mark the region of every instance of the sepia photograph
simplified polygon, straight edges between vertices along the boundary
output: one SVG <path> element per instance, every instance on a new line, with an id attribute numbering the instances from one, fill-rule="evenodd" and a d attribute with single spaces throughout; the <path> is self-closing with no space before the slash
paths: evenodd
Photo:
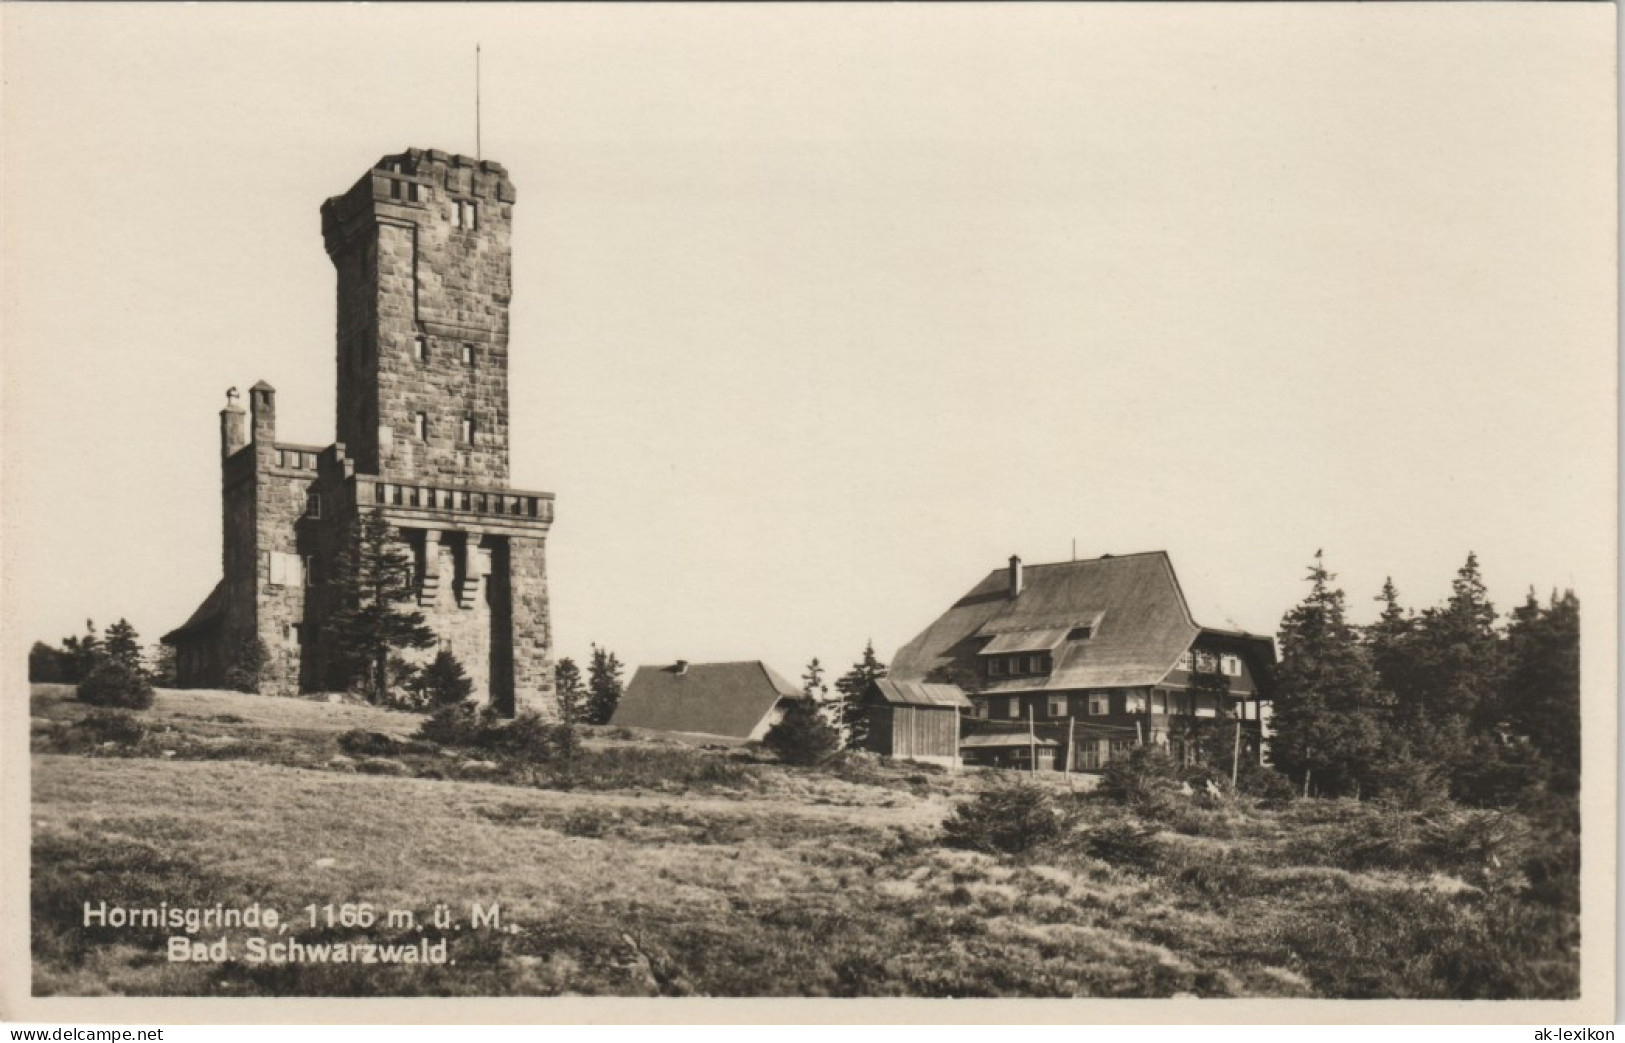
<path id="1" fill-rule="evenodd" d="M 1615 996 L 1618 357 L 1615 6 L 1605 3 L 1232 4 L 5 5 L 3 352 L 0 419 L 4 698 L 4 1018 L 9 1021 L 760 1021 L 1611 1022 Z"/>

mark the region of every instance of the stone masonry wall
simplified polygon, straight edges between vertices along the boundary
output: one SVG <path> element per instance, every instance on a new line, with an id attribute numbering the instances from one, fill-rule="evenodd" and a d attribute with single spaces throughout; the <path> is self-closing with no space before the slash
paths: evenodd
<path id="1" fill-rule="evenodd" d="M 339 278 L 339 432 L 362 470 L 401 480 L 450 481 L 502 486 L 508 482 L 508 307 L 511 296 L 511 220 L 514 191 L 500 165 L 432 151 L 413 150 L 384 160 L 346 195 L 324 206 L 324 229 Z M 425 421 L 421 438 L 418 429 L 419 413 Z"/>
<path id="2" fill-rule="evenodd" d="M 548 588 L 545 560 L 546 540 L 515 538 L 508 540 L 511 593 L 511 628 L 514 702 L 516 711 L 532 710 L 550 718 L 558 716 L 554 685 Z"/>
<path id="3" fill-rule="evenodd" d="M 440 642 L 438 648 L 449 650 L 459 661 L 475 686 L 475 702 L 482 704 L 490 700 L 492 616 L 486 579 L 490 569 L 491 553 L 489 548 L 481 548 L 479 534 L 444 533 L 437 539 L 425 539 L 423 532 L 407 533 L 412 542 L 415 557 L 427 571 L 430 566 L 422 554 L 433 553 L 433 574 L 439 580 L 415 606 L 436 633 Z M 469 539 L 475 543 L 475 572 L 479 574 L 477 595 L 469 597 L 461 587 L 466 578 L 463 560 L 464 546 Z M 421 666 L 432 660 L 438 649 L 429 649 L 412 655 L 409 660 Z M 419 590 L 425 590 L 424 577 L 419 576 Z"/>
<path id="4" fill-rule="evenodd" d="M 337 442 L 345 446 L 348 455 L 364 473 L 377 473 L 380 449 L 378 443 L 377 353 L 376 349 L 377 299 L 375 288 L 377 261 L 377 237 L 369 230 L 332 257 L 337 270 Z"/>
<path id="5" fill-rule="evenodd" d="M 224 604 L 222 623 L 213 633 L 214 650 L 204 657 L 210 668 L 206 674 L 193 679 L 193 683 L 219 685 L 224 683 L 224 671 L 245 640 L 256 633 L 256 577 L 257 537 L 255 521 L 256 479 L 253 448 L 249 445 L 222 462 L 222 557 Z"/>
<path id="6" fill-rule="evenodd" d="M 308 489 L 317 477 L 317 447 L 280 445 L 276 440 L 275 390 L 262 382 L 249 389 L 253 459 L 254 605 L 255 631 L 266 653 L 258 687 L 263 694 L 292 695 L 300 690 L 302 624 L 305 611 L 305 558 L 311 553 L 309 527 L 317 519 L 306 519 Z"/>

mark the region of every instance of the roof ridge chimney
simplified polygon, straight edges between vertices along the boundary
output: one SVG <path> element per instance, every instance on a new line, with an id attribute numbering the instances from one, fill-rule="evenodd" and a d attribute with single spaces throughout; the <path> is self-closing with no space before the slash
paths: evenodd
<path id="1" fill-rule="evenodd" d="M 1014 554 L 1009 558 L 1008 573 L 1008 597 L 1013 600 L 1019 596 L 1023 588 L 1023 578 L 1022 563 L 1019 556 Z"/>

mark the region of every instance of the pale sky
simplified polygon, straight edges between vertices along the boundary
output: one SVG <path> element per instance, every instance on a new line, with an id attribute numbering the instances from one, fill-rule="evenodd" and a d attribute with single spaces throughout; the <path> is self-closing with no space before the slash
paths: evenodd
<path id="1" fill-rule="evenodd" d="M 505 164 L 516 186 L 511 384 L 513 484 L 558 495 L 549 559 L 557 652 L 582 660 L 595 640 L 635 663 L 760 658 L 794 679 L 814 654 L 839 673 L 871 637 L 885 659 L 1009 554 L 1046 561 L 1167 549 L 1200 622 L 1273 632 L 1320 547 L 1363 620 L 1388 573 L 1413 607 L 1435 604 L 1472 548 L 1503 611 L 1528 589 L 1576 588 L 1594 625 L 1615 602 L 1615 216 L 1612 4 L 1082 6 L 122 7 L 4 5 L 4 573 L 9 651 L 127 615 L 148 641 L 184 621 L 221 572 L 217 415 L 227 386 L 276 385 L 282 439 L 326 444 L 334 438 L 334 272 L 322 249 L 318 208 L 386 154 L 411 146 L 474 151 L 473 46 L 483 43 L 484 154 Z"/>

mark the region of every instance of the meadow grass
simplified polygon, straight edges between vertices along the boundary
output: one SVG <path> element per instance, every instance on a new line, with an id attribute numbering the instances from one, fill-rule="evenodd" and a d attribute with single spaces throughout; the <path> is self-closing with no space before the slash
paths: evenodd
<path id="1" fill-rule="evenodd" d="M 503 762 L 407 743 L 421 717 L 362 707 L 216 693 L 164 692 L 134 723 L 81 724 L 88 710 L 43 685 L 35 695 L 32 934 L 35 994 L 209 995 L 1213 996 L 1568 997 L 1577 990 L 1577 911 L 1567 904 L 1565 862 L 1540 863 L 1544 889 L 1475 875 L 1487 844 L 1509 853 L 1528 837 L 1498 820 L 1428 819 L 1331 801 L 1130 809 L 1042 783 L 1069 808 L 1067 836 L 1013 856 L 945 847 L 942 826 L 959 803 L 999 786 L 995 773 L 943 773 L 862 757 L 822 770 L 783 767 L 748 747 L 702 748 L 593 731 L 568 768 Z M 300 942 L 404 941 L 445 934 L 455 966 L 169 963 L 165 931 L 83 927 L 84 901 L 133 906 L 271 905 L 296 922 Z M 414 912 L 415 926 L 308 927 L 305 907 L 359 903 Z M 501 906 L 502 929 L 472 929 L 469 903 Z M 453 908 L 463 931 L 434 929 L 431 914 L 441 902 Z M 401 746 L 349 739 L 358 730 L 393 737 Z M 1451 829 L 1476 842 L 1450 849 Z M 225 931 L 238 950 L 250 930 Z M 1391 840 L 1374 854 L 1353 844 Z"/>

